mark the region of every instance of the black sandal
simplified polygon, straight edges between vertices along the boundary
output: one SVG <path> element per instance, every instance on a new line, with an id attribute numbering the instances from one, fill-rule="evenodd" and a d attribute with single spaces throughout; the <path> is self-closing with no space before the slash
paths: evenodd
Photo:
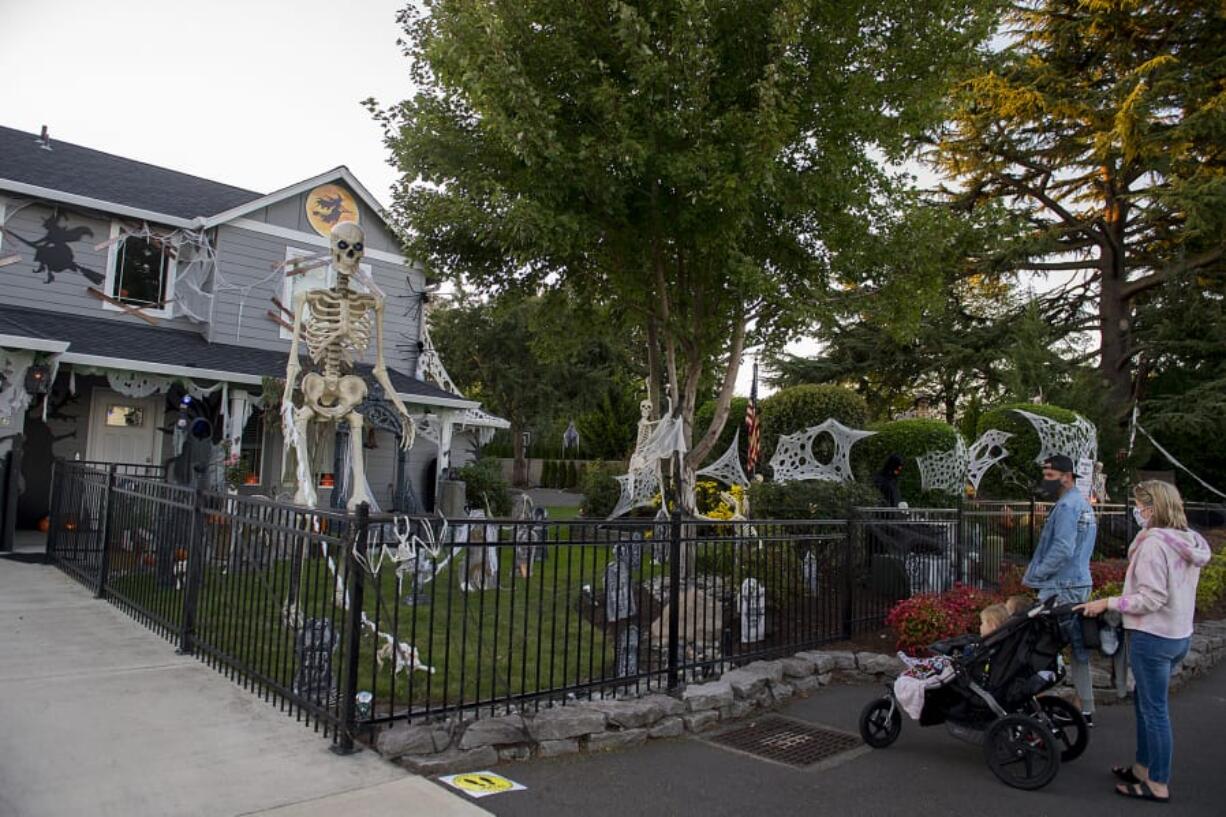
<path id="1" fill-rule="evenodd" d="M 1125 790 L 1117 786 L 1115 790 L 1117 794 L 1124 797 L 1165 804 L 1169 802 L 1171 796 L 1161 797 L 1156 796 L 1145 781 L 1135 784 L 1129 784 Z"/>
<path id="2" fill-rule="evenodd" d="M 1137 777 L 1133 771 L 1133 767 L 1130 765 L 1125 767 L 1112 767 L 1111 772 L 1116 778 L 1124 783 L 1131 785 L 1141 784 L 1141 779 Z"/>

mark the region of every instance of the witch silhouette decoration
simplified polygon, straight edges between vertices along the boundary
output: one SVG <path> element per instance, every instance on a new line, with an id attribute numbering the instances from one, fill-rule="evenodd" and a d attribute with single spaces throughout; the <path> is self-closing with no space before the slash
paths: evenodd
<path id="1" fill-rule="evenodd" d="M 103 274 L 77 264 L 71 244 L 87 236 L 92 237 L 94 232 L 87 226 L 68 227 L 66 217 L 57 210 L 41 222 L 46 233 L 39 239 L 29 240 L 8 229 L 3 230 L 6 235 L 34 249 L 35 274 L 46 275 L 45 283 L 52 283 L 55 279 L 55 274 L 70 271 L 79 273 L 95 285 L 101 285 L 106 278 Z"/>

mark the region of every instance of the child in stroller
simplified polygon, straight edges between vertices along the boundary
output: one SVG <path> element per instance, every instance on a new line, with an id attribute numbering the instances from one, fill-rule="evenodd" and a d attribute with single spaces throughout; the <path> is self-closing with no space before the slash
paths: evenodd
<path id="1" fill-rule="evenodd" d="M 922 727 L 944 723 L 952 734 L 969 742 L 982 743 L 989 768 L 1002 782 L 1020 789 L 1038 789 L 1056 777 L 1061 761 L 1072 761 L 1086 749 L 1089 731 L 1078 707 L 1054 695 L 1041 695 L 1063 679 L 1064 671 L 1059 655 L 1065 644 L 1058 621 L 1072 612 L 1072 605 L 1056 606 L 1050 601 L 1003 621 L 997 628 L 982 627 L 980 636 L 969 635 L 931 644 L 930 649 L 942 661 L 944 677 L 925 688 L 917 719 Z M 860 715 L 860 732 L 866 743 L 875 748 L 884 748 L 895 742 L 901 733 L 903 707 L 891 683 L 885 695 L 869 703 Z"/>

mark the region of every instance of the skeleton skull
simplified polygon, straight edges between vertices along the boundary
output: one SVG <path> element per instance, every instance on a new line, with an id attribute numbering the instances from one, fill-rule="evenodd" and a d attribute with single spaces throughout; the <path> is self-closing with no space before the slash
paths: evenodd
<path id="1" fill-rule="evenodd" d="M 352 222 L 340 222 L 332 228 L 330 235 L 332 259 L 334 268 L 338 274 L 350 276 L 357 274 L 359 264 L 364 254 L 364 233 L 360 226 Z"/>

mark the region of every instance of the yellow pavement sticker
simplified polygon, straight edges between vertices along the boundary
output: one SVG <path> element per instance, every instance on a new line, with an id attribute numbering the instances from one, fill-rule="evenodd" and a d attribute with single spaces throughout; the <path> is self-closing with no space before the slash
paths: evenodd
<path id="1" fill-rule="evenodd" d="M 501 793 L 525 790 L 526 786 L 522 785 L 490 771 L 479 771 L 439 777 L 440 781 L 464 792 L 475 799 Z"/>

